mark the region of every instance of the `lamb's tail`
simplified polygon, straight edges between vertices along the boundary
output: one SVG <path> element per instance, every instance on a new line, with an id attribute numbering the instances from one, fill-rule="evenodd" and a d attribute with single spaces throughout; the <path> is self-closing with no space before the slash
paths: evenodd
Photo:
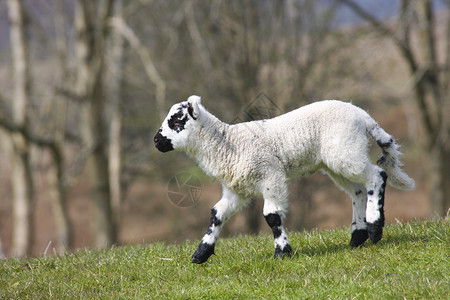
<path id="1" fill-rule="evenodd" d="M 371 117 L 366 123 L 367 132 L 374 138 L 377 143 L 382 149 L 382 156 L 378 159 L 377 164 L 383 169 L 384 169 L 388 176 L 388 183 L 395 188 L 403 190 L 413 190 L 415 187 L 415 181 L 407 175 L 401 168 L 402 164 L 400 158 L 402 154 L 399 150 L 399 145 L 395 143 L 394 139 L 380 127 Z"/>

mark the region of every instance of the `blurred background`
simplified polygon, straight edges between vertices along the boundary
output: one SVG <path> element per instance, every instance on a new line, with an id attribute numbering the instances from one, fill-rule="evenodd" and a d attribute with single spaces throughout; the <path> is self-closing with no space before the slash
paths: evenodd
<path id="1" fill-rule="evenodd" d="M 157 241 L 177 242 L 201 237 L 208 223 L 211 208 L 221 195 L 220 184 L 207 176 L 182 152 L 159 153 L 154 147 L 152 139 L 171 105 L 193 94 L 201 95 L 204 106 L 223 121 L 231 123 L 274 116 L 321 99 L 339 99 L 351 102 L 367 111 L 402 145 L 404 168 L 416 181 L 416 190 L 410 193 L 387 188 L 385 206 L 387 223 L 447 216 L 450 199 L 450 0 L 372 1 L 346 0 L 211 1 L 115 0 L 1 0 L 0 7 L 0 256 L 48 255 L 85 247 L 99 248 Z M 291 182 L 289 213 L 286 226 L 290 231 L 351 226 L 351 201 L 325 176 L 319 173 Z M 222 236 L 270 232 L 262 216 L 262 199 L 255 199 L 252 205 L 232 218 L 225 227 Z M 373 159 L 380 155 L 380 150 L 373 146 Z"/>

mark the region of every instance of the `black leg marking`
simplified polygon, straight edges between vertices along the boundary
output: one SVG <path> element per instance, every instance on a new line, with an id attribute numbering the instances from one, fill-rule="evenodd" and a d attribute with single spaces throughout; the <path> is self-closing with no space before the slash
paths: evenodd
<path id="1" fill-rule="evenodd" d="M 265 218 L 268 224 L 271 228 L 277 226 L 277 227 L 282 225 L 281 217 L 277 214 L 275 213 L 271 213 L 267 215 L 266 214 Z"/>
<path id="2" fill-rule="evenodd" d="M 275 213 L 271 213 L 267 215 L 266 214 L 265 218 L 268 224 L 271 228 L 273 233 L 275 244 L 275 251 L 274 258 L 290 257 L 293 251 L 287 239 L 287 237 L 282 226 L 282 221 L 280 215 Z"/>
<path id="3" fill-rule="evenodd" d="M 206 262 L 211 255 L 214 254 L 215 242 L 211 243 L 204 242 L 203 239 L 196 251 L 194 253 L 192 257 L 192 262 L 199 264 Z M 205 237 L 211 236 L 212 234 L 211 240 L 215 240 L 214 234 L 215 235 L 219 234 L 217 232 L 222 224 L 222 220 L 217 217 L 217 210 L 213 208 L 211 211 L 211 216 L 210 221 Z"/>
<path id="4" fill-rule="evenodd" d="M 210 245 L 210 244 L 205 243 L 201 242 L 197 249 L 194 253 L 192 257 L 192 263 L 202 264 L 203 263 L 207 261 L 210 256 L 214 254 L 215 244 Z"/>
<path id="5" fill-rule="evenodd" d="M 351 239 L 350 244 L 352 247 L 356 247 L 360 246 L 369 238 L 368 231 L 364 229 L 357 229 L 352 232 L 352 236 Z"/>
<path id="6" fill-rule="evenodd" d="M 213 230 L 215 227 L 219 227 L 222 223 L 222 221 L 221 220 L 217 218 L 217 211 L 214 207 L 211 211 L 211 216 L 209 226 L 207 230 L 206 234 L 211 234 Z"/>
<path id="7" fill-rule="evenodd" d="M 278 258 L 291 257 L 293 251 L 290 245 L 291 244 L 288 244 L 282 248 L 278 245 L 276 246 L 275 251 L 274 258 Z"/>
<path id="8" fill-rule="evenodd" d="M 282 224 L 281 217 L 277 214 L 272 213 L 265 216 L 265 218 L 268 224 L 271 228 L 273 232 L 274 239 L 276 239 L 280 237 L 282 233 L 282 229 L 281 226 Z"/>

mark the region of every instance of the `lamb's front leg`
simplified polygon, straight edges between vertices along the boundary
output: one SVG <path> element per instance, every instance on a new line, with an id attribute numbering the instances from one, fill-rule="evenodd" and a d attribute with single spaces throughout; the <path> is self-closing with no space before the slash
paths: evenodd
<path id="1" fill-rule="evenodd" d="M 292 254 L 292 249 L 289 242 L 284 228 L 282 224 L 282 218 L 279 213 L 275 212 L 276 213 L 270 213 L 264 216 L 268 224 L 271 228 L 274 236 L 275 251 L 274 258 L 280 257 L 289 256 Z"/>
<path id="2" fill-rule="evenodd" d="M 264 207 L 263 211 L 265 219 L 272 230 L 274 238 L 275 253 L 274 258 L 289 256 L 292 254 L 292 249 L 283 226 L 283 218 L 284 218 L 287 205 L 287 186 L 278 182 L 276 185 L 266 186 L 263 192 L 264 200 Z"/>
<path id="3" fill-rule="evenodd" d="M 211 213 L 210 223 L 206 232 L 200 244 L 197 249 L 194 253 L 192 257 L 192 262 L 199 264 L 206 262 L 211 255 L 214 254 L 215 244 L 219 235 L 223 225 L 228 219 L 230 217 L 242 207 L 245 202 L 235 194 L 223 186 L 223 192 L 221 200 L 212 208 Z"/>

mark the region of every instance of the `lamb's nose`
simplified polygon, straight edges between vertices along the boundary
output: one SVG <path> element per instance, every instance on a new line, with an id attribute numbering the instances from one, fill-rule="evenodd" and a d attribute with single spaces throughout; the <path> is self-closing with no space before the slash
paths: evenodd
<path id="1" fill-rule="evenodd" d="M 154 143 L 156 144 L 162 140 L 161 129 L 160 129 L 154 137 Z"/>

